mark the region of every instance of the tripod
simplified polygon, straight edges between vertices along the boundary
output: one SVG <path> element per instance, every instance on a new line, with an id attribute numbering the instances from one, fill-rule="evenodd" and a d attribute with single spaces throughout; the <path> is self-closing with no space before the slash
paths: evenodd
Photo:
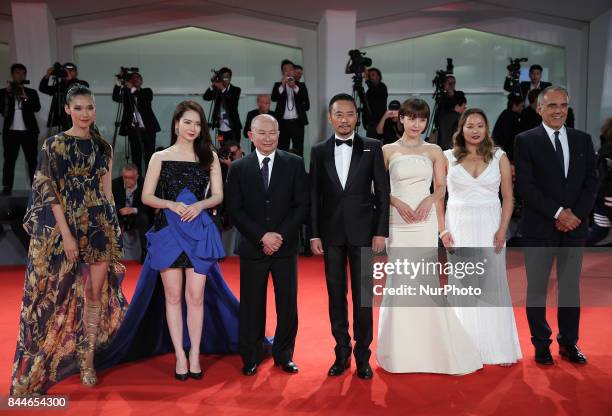
<path id="1" fill-rule="evenodd" d="M 352 96 L 355 102 L 357 111 L 357 120 L 355 130 L 358 134 L 358 130 L 361 123 L 361 117 L 362 113 L 365 115 L 366 119 L 369 119 L 371 115 L 369 104 L 365 95 L 365 91 L 363 85 L 363 73 L 359 72 L 354 74 L 352 78 L 353 82 L 352 91 Z M 367 131 L 367 125 L 366 128 Z"/>
<path id="2" fill-rule="evenodd" d="M 54 134 L 59 133 L 63 129 L 64 125 L 63 121 L 65 112 L 63 106 L 64 108 L 65 93 L 62 87 L 63 83 L 62 79 L 58 77 L 54 77 L 54 82 L 53 86 L 54 92 L 52 100 L 53 106 L 51 109 L 50 116 L 51 122 L 49 126 L 49 134 Z M 67 122 L 67 127 L 69 128 L 70 122 Z"/>
<path id="3" fill-rule="evenodd" d="M 446 93 L 443 88 L 436 84 L 436 89 L 432 97 L 434 100 L 434 105 L 429 119 L 427 128 L 425 131 L 425 136 L 427 140 L 430 137 L 433 129 L 438 127 L 438 121 L 439 102 L 442 96 Z"/>
<path id="4" fill-rule="evenodd" d="M 122 81 L 122 83 L 119 94 L 119 101 L 118 103 L 114 126 L 114 130 L 112 142 L 112 147 L 115 148 L 116 140 L 122 122 L 124 103 L 126 96 L 126 88 Z M 127 97 L 129 101 L 129 104 L 132 110 L 131 112 L 134 118 L 132 124 L 135 128 L 137 137 L 138 145 L 142 147 L 142 142 L 139 129 L 135 119 L 137 110 L 136 103 L 132 95 L 128 93 Z M 127 134 L 124 138 L 125 160 L 127 164 L 131 156 L 129 142 Z M 138 165 L 140 165 L 140 161 L 138 161 Z"/>

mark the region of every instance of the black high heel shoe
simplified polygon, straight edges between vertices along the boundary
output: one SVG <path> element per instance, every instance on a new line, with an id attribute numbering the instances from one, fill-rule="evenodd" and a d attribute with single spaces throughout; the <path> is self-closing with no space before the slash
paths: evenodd
<path id="1" fill-rule="evenodd" d="M 179 374 L 175 372 L 175 378 L 180 381 L 186 381 L 190 375 L 191 374 L 190 372 L 183 374 Z"/>
<path id="2" fill-rule="evenodd" d="M 188 371 L 187 375 L 188 377 L 193 379 L 200 380 L 203 378 L 203 371 L 197 372 L 199 373 L 193 373 L 195 372 Z"/>

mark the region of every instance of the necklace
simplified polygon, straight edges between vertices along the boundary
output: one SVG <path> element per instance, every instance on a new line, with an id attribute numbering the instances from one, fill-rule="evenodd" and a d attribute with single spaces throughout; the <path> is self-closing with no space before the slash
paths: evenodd
<path id="1" fill-rule="evenodd" d="M 415 148 L 420 146 L 423 142 L 420 138 L 419 141 L 417 144 L 409 144 L 405 142 L 401 137 L 397 142 L 398 143 L 402 146 L 408 148 Z"/>

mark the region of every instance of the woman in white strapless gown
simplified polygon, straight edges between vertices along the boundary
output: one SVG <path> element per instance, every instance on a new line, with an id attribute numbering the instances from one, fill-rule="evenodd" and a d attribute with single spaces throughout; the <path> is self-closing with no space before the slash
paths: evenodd
<path id="1" fill-rule="evenodd" d="M 432 206 L 442 200 L 445 193 L 444 157 L 440 147 L 421 142 L 420 136 L 427 124 L 430 109 L 422 99 L 409 99 L 403 103 L 400 109 L 400 119 L 404 128 L 404 135 L 397 142 L 384 146 L 383 150 L 391 181 L 391 204 L 388 246 L 390 263 L 397 259 L 418 262 L 425 258 L 437 262 L 438 231 L 443 225 Z M 456 315 L 443 298 L 419 297 L 419 304 L 428 306 L 405 306 L 408 299 L 395 296 L 384 296 L 380 309 L 376 357 L 379 365 L 387 371 L 394 373 L 425 373 L 466 374 L 480 369 L 482 365 L 478 351 L 461 325 Z M 424 277 L 420 276 L 422 284 L 429 278 L 428 285 L 439 287 L 438 275 Z M 397 280 L 387 276 L 386 288 L 398 287 Z M 430 188 L 435 173 L 436 191 L 430 195 Z"/>
<path id="2" fill-rule="evenodd" d="M 502 149 L 495 149 L 489 134 L 488 123 L 483 110 L 473 108 L 466 111 L 460 119 L 453 149 L 444 152 L 447 160 L 447 180 L 448 200 L 446 212 L 446 227 L 442 240 L 446 247 L 454 246 L 456 253 L 463 252 L 462 256 L 449 254 L 449 260 L 465 261 L 465 255 L 481 261 L 486 258 L 485 274 L 474 279 L 482 290 L 482 294 L 467 303 L 462 299 L 448 297 L 450 303 L 459 307 L 453 308 L 478 349 L 483 363 L 509 365 L 516 362 L 522 357 L 507 279 L 505 256 L 505 238 L 513 207 L 511 165 Z M 499 196 L 500 184 L 503 202 L 501 207 Z M 458 249 L 468 247 L 472 249 Z"/>

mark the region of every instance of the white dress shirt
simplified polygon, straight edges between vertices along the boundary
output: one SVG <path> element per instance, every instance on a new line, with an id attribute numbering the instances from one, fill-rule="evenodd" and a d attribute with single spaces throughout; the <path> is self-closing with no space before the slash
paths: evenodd
<path id="1" fill-rule="evenodd" d="M 285 111 L 282 119 L 288 120 L 297 119 L 298 117 L 295 101 L 295 97 L 299 91 L 299 87 L 297 85 L 292 89 L 287 87 L 287 99 L 285 105 Z M 286 88 L 281 84 L 279 87 L 279 93 L 282 94 Z"/>
<path id="2" fill-rule="evenodd" d="M 267 157 L 270 159 L 268 163 L 268 185 L 269 185 L 272 174 L 272 169 L 273 167 L 276 150 L 274 150 L 271 154 L 267 156 L 263 155 L 258 149 L 255 149 L 258 160 L 259 169 L 261 170 L 263 166 L 263 159 Z"/>
<path id="3" fill-rule="evenodd" d="M 336 169 L 339 178 L 342 185 L 343 189 L 345 188 L 349 170 L 351 161 L 353 147 L 346 145 L 337 146 L 334 141 L 334 156 Z M 354 132 L 347 139 L 343 139 L 335 135 L 335 139 L 346 141 L 346 140 L 353 139 L 353 145 L 354 147 Z"/>
<path id="4" fill-rule="evenodd" d="M 12 125 L 10 126 L 10 130 L 19 131 L 25 131 L 26 129 L 25 123 L 23 117 L 23 113 L 21 108 L 22 102 L 20 98 L 16 96 L 15 99 L 14 115 Z"/>
<path id="5" fill-rule="evenodd" d="M 568 174 L 569 166 L 569 147 L 566 126 L 562 126 L 559 130 L 559 139 L 561 143 L 561 147 L 563 152 L 564 162 L 564 172 L 566 179 Z M 555 137 L 554 132 L 558 131 L 551 128 L 544 123 L 542 124 L 548 136 L 551 141 L 553 147 L 556 151 L 555 141 Z M 564 208 L 560 207 L 555 214 L 554 218 L 557 219 L 560 213 Z"/>

